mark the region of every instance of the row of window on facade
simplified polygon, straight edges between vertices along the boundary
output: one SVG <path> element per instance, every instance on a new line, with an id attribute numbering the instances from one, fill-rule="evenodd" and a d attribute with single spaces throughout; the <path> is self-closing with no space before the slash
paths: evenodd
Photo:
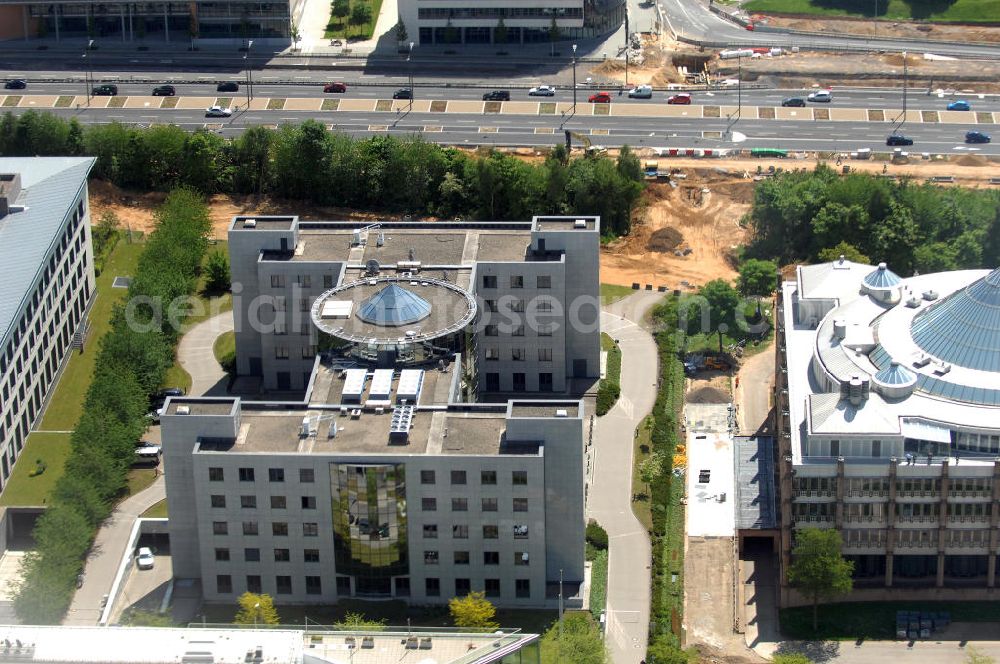
<path id="1" fill-rule="evenodd" d="M 484 289 L 498 289 L 498 277 L 495 275 L 483 275 L 481 283 Z M 535 289 L 551 289 L 551 275 L 536 275 Z M 521 289 L 525 287 L 524 275 L 510 275 L 508 284 L 510 289 Z"/>
<path id="2" fill-rule="evenodd" d="M 302 288 L 312 288 L 312 275 L 299 275 L 295 276 L 293 283 Z M 282 274 L 272 274 L 270 277 L 270 284 L 272 288 L 284 288 L 286 285 L 286 275 Z M 334 276 L 330 274 L 324 274 L 322 277 L 323 288 L 328 289 L 333 288 L 334 284 L 333 280 Z"/>
<path id="3" fill-rule="evenodd" d="M 826 496 L 831 497 L 836 495 L 838 478 L 834 477 L 794 477 L 793 482 L 793 489 L 798 497 Z M 845 478 L 845 496 L 861 496 L 888 495 L 890 487 L 890 480 L 887 476 L 875 478 Z M 940 493 L 943 480 L 939 477 L 933 478 L 896 477 L 896 495 L 922 495 Z M 982 495 L 992 495 L 993 482 L 991 477 L 964 478 L 960 477 L 950 477 L 948 481 L 948 490 L 951 495 L 973 494 Z"/>
<path id="4" fill-rule="evenodd" d="M 451 497 L 451 512 L 464 512 L 468 511 L 469 502 L 467 497 Z M 512 512 L 527 512 L 529 503 L 527 498 L 516 497 L 512 499 Z M 422 511 L 427 512 L 437 511 L 437 498 L 433 497 L 423 497 L 421 500 L 421 507 Z M 496 498 L 481 498 L 482 512 L 493 512 L 497 511 L 498 503 Z"/>
<path id="5" fill-rule="evenodd" d="M 950 455 L 956 450 L 972 453 L 991 454 L 1000 454 L 1000 435 L 996 434 L 955 432 L 954 437 L 954 444 L 941 443 L 908 439 L 904 440 L 904 450 L 911 455 L 919 457 L 930 456 Z M 808 456 L 855 457 L 866 457 L 881 458 L 886 451 L 886 456 L 897 454 L 891 450 L 898 449 L 891 446 L 883 451 L 882 440 L 828 440 L 817 439 L 810 441 Z"/>
<path id="6" fill-rule="evenodd" d="M 293 583 L 291 575 L 275 575 L 274 580 L 274 587 L 277 595 L 293 595 Z M 232 574 L 217 574 L 216 579 L 216 593 L 221 594 L 232 594 L 234 591 Z M 307 595 L 322 595 L 322 580 L 320 576 L 310 575 L 304 577 L 304 587 Z M 499 597 L 501 593 L 501 580 L 497 578 L 485 578 L 482 589 L 487 597 Z M 529 579 L 514 579 L 514 595 L 518 598 L 531 598 L 531 585 Z M 245 591 L 258 594 L 264 591 L 261 575 L 245 575 Z M 436 577 L 426 577 L 425 582 L 425 595 L 429 597 L 441 597 L 441 579 Z M 467 578 L 454 578 L 455 591 L 453 595 L 457 597 L 468 595 L 473 589 L 472 579 Z M 338 595 L 350 596 L 350 577 L 337 577 Z M 409 580 L 405 578 L 396 578 L 396 595 L 401 596 L 409 596 Z"/>
<path id="7" fill-rule="evenodd" d="M 887 531 L 879 529 L 848 529 L 843 532 L 844 546 L 850 548 L 883 547 L 887 545 L 888 540 Z M 953 529 L 945 531 L 945 545 L 953 547 L 968 546 L 966 547 L 985 546 L 989 544 L 989 531 L 985 529 Z M 903 547 L 913 546 L 924 547 L 936 547 L 939 543 L 939 530 L 897 529 L 895 533 L 895 540 L 896 546 Z"/>
<path id="8" fill-rule="evenodd" d="M 797 502 L 792 504 L 792 515 L 795 520 L 831 520 L 836 516 L 837 504 L 830 502 L 821 502 L 809 503 Z M 845 520 L 882 520 L 889 512 L 889 503 L 843 503 L 843 516 Z M 980 502 L 976 503 L 947 503 L 946 516 L 951 519 L 986 520 L 993 512 L 992 503 Z M 908 503 L 895 503 L 894 515 L 902 519 L 921 520 L 937 519 L 940 514 L 940 502 L 920 503 Z"/>
<path id="9" fill-rule="evenodd" d="M 252 563 L 261 562 L 261 549 L 256 547 L 243 547 L 243 562 Z M 320 563 L 320 549 L 308 548 L 302 550 L 302 562 L 307 564 Z M 273 548 L 273 562 L 283 563 L 291 562 L 292 558 L 290 548 Z M 215 547 L 214 552 L 214 561 L 223 563 L 232 561 L 231 549 L 227 547 Z M 530 553 L 523 551 L 514 551 L 511 563 L 516 566 L 530 566 Z M 483 566 L 496 566 L 500 564 L 500 551 L 483 551 Z M 458 565 L 469 565 L 471 561 L 470 551 L 453 551 L 453 564 Z M 424 564 L 435 565 L 440 564 L 440 556 L 437 550 L 424 550 Z"/>
<path id="10" fill-rule="evenodd" d="M 583 7 L 492 7 L 440 8 L 426 7 L 418 9 L 418 20 L 475 19 L 544 19 L 548 20 L 553 18 L 572 19 L 583 19 Z"/>
<path id="11" fill-rule="evenodd" d="M 283 510 L 287 508 L 287 497 L 283 495 L 271 495 L 269 500 L 271 510 Z M 481 502 L 481 511 L 486 512 L 498 512 L 498 499 L 493 497 L 482 497 Z M 257 495 L 240 495 L 240 508 L 245 509 L 258 509 Z M 224 510 L 227 506 L 226 496 L 221 494 L 211 494 L 210 499 L 211 508 Z M 315 510 L 317 506 L 316 496 L 300 496 L 300 505 L 302 510 Z M 452 511 L 468 511 L 468 499 L 461 497 L 451 497 Z M 528 499 L 515 497 L 512 501 L 512 512 L 528 512 Z M 433 497 L 425 497 L 421 499 L 423 511 L 437 511 L 437 499 Z"/>
<path id="12" fill-rule="evenodd" d="M 498 473 L 494 470 L 481 470 L 480 474 L 479 483 L 484 486 L 496 486 L 498 481 Z M 528 470 L 512 470 L 510 477 L 510 483 L 515 486 L 526 486 L 528 482 Z M 464 470 L 450 470 L 450 484 L 455 486 L 468 484 L 468 473 Z M 435 485 L 437 481 L 437 473 L 434 469 L 420 470 L 420 481 L 422 485 Z M 268 468 L 268 481 L 274 483 L 285 483 L 285 468 Z M 238 471 L 238 477 L 240 482 L 254 482 L 256 478 L 255 468 L 249 467 L 240 467 Z M 209 482 L 225 482 L 225 469 L 221 467 L 208 467 Z M 299 468 L 298 473 L 300 483 L 315 483 L 315 468 Z"/>

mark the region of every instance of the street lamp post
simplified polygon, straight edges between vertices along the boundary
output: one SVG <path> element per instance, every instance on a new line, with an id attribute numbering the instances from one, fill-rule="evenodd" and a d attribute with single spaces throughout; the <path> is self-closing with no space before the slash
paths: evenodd
<path id="1" fill-rule="evenodd" d="M 573 58 L 573 111 L 574 115 L 577 101 L 577 92 L 576 69 L 576 60 L 577 44 L 572 44 Z"/>
<path id="2" fill-rule="evenodd" d="M 415 93 L 413 79 L 413 67 L 411 61 L 412 53 L 415 43 L 411 41 L 409 44 L 408 57 L 407 57 L 410 97 L 410 102 L 409 107 L 412 109 Z"/>
<path id="3" fill-rule="evenodd" d="M 255 629 L 257 628 L 258 624 L 258 616 L 261 604 L 259 602 L 254 604 L 254 625 Z"/>
<path id="4" fill-rule="evenodd" d="M 252 62 L 249 58 L 251 50 L 253 44 L 253 40 L 248 40 L 247 49 L 244 57 L 247 73 L 248 80 L 247 101 L 247 109 L 249 110 L 250 103 L 253 97 Z"/>
<path id="5" fill-rule="evenodd" d="M 87 58 L 89 51 L 91 51 L 94 40 L 90 38 L 86 49 L 82 57 L 83 57 L 86 66 L 85 77 L 85 81 L 87 89 L 87 102 L 89 107 L 91 102 L 92 92 L 92 60 Z"/>
<path id="6" fill-rule="evenodd" d="M 627 88 L 629 84 L 628 79 L 629 53 L 630 44 L 629 25 L 628 6 L 626 2 L 625 25 L 625 79 L 624 83 Z"/>

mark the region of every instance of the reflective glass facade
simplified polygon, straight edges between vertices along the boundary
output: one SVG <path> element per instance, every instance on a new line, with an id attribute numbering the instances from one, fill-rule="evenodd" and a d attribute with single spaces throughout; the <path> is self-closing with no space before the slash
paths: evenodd
<path id="1" fill-rule="evenodd" d="M 337 574 L 353 577 L 354 594 L 364 596 L 388 596 L 392 595 L 393 577 L 408 575 L 405 473 L 404 464 L 334 464 L 330 466 L 334 543 Z"/>

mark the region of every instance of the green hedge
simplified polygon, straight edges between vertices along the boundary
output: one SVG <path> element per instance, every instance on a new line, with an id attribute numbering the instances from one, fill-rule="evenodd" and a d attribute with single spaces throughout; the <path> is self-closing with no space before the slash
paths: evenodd
<path id="1" fill-rule="evenodd" d="M 58 624 L 72 600 L 76 580 L 100 523 L 108 517 L 114 504 L 126 490 L 126 474 L 134 458 L 134 445 L 148 427 L 147 413 L 150 394 L 160 387 L 167 368 L 172 364 L 177 334 L 165 316 L 162 322 L 156 320 L 157 307 L 144 305 L 132 308 L 136 315 L 129 318 L 127 305 L 113 312 L 111 330 L 101 339 L 94 377 L 86 396 L 83 413 L 72 436 L 65 474 L 56 482 L 49 508 L 39 519 L 34 531 L 36 549 L 25 556 L 22 568 L 23 580 L 16 590 L 13 606 L 22 624 Z M 211 226 L 206 205 L 199 194 L 183 189 L 171 193 L 156 214 L 157 228 L 150 236 L 129 289 L 127 302 L 165 302 L 192 293 Z"/>
<path id="2" fill-rule="evenodd" d="M 620 382 L 622 355 L 618 345 L 607 333 L 602 333 L 601 338 L 602 349 L 607 352 L 607 360 L 606 377 L 600 381 L 596 398 L 596 414 L 600 416 L 606 414 L 614 405 L 620 396 L 621 390 Z"/>

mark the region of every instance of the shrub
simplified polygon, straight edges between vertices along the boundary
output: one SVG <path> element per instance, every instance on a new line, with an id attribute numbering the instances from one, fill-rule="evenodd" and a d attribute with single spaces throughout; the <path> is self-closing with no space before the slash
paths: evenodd
<path id="1" fill-rule="evenodd" d="M 596 549 L 601 550 L 607 550 L 609 542 L 607 533 L 604 528 L 599 525 L 595 520 L 590 519 L 587 524 L 585 534 L 586 542 L 590 544 Z"/>
<path id="2" fill-rule="evenodd" d="M 620 395 L 621 389 L 618 383 L 611 382 L 605 379 L 601 381 L 598 390 L 596 400 L 596 413 L 599 417 L 605 414 L 614 406 Z"/>

